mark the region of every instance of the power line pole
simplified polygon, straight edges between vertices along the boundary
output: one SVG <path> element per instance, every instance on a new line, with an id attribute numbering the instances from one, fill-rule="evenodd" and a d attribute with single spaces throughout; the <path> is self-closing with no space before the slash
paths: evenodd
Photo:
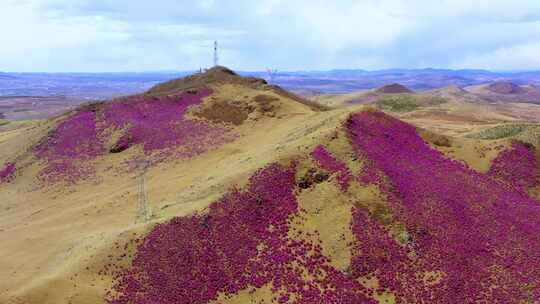
<path id="1" fill-rule="evenodd" d="M 142 170 L 139 176 L 138 195 L 138 208 L 136 218 L 136 223 L 145 223 L 149 221 L 151 217 L 151 211 L 148 205 L 148 199 L 146 187 L 146 177 L 145 177 L 149 164 L 147 160 L 140 162 L 142 166 Z"/>
<path id="2" fill-rule="evenodd" d="M 218 41 L 214 41 L 214 68 L 216 65 L 217 67 L 219 63 L 218 50 Z"/>
<path id="3" fill-rule="evenodd" d="M 273 83 L 275 76 L 277 73 L 277 69 L 275 69 L 267 68 L 268 80 L 271 83 Z"/>

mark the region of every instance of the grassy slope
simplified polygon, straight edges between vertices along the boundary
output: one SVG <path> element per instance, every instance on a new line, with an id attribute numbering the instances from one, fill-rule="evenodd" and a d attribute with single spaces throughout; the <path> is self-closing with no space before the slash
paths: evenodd
<path id="1" fill-rule="evenodd" d="M 491 140 L 497 139 L 510 138 L 519 140 L 524 142 L 529 143 L 535 146 L 540 147 L 540 124 L 501 124 L 475 133 L 469 134 L 468 133 L 467 137 L 471 138 Z"/>
<path id="2" fill-rule="evenodd" d="M 316 102 L 330 107 L 338 107 L 343 106 L 351 102 L 349 101 L 365 98 L 365 96 L 370 94 L 370 91 L 361 91 L 357 92 L 341 94 L 324 94 L 313 96 L 311 99 Z"/>
<path id="3" fill-rule="evenodd" d="M 406 121 L 442 134 L 453 136 L 463 136 L 470 133 L 475 133 L 502 123 L 540 123 L 540 105 L 521 103 L 511 103 L 489 104 L 470 92 L 454 87 L 440 89 L 412 94 L 392 94 L 378 95 L 369 91 L 363 91 L 344 94 L 331 94 L 316 96 L 311 99 L 336 108 L 348 106 L 355 100 L 362 100 L 362 103 L 374 104 L 381 109 Z"/>

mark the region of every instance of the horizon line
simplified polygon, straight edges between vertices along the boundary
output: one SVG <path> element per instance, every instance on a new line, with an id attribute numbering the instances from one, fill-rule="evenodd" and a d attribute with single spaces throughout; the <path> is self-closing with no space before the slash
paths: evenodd
<path id="1" fill-rule="evenodd" d="M 473 72 L 496 73 L 502 74 L 506 73 L 510 74 L 523 73 L 535 73 L 540 72 L 540 69 L 522 70 L 494 70 L 478 68 L 440 68 L 427 67 L 423 68 L 393 68 L 373 69 L 351 68 L 338 68 L 326 69 L 304 70 L 293 69 L 283 70 L 277 70 L 276 73 L 323 73 L 348 71 L 349 72 L 363 72 L 368 73 L 400 71 L 440 71 L 463 72 Z M 90 71 L 36 71 L 28 72 L 6 71 L 0 70 L 0 74 L 95 74 L 93 75 L 102 74 L 164 74 L 187 73 L 195 73 L 201 70 L 200 69 L 172 70 L 165 70 L 123 71 L 110 71 L 106 72 Z M 265 70 L 255 69 L 256 70 L 230 69 L 238 73 L 269 73 Z M 203 68 L 204 70 L 209 68 Z"/>

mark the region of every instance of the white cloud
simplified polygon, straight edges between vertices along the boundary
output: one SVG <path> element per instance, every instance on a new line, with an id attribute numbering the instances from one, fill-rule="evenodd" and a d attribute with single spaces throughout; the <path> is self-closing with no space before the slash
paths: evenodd
<path id="1" fill-rule="evenodd" d="M 262 69 L 267 66 L 286 69 L 369 68 L 444 66 L 462 66 L 500 69 L 503 63 L 487 61 L 483 58 L 506 58 L 505 69 L 540 69 L 540 62 L 530 53 L 540 41 L 540 0 L 444 0 L 435 2 L 426 0 L 269 0 L 251 1 L 203 0 L 199 1 L 157 0 L 4 0 L 0 6 L 3 16 L 0 20 L 0 25 L 3 29 L 3 45 L 0 49 L 0 70 L 27 71 L 97 71 L 195 69 L 211 63 L 211 42 L 217 38 L 222 46 L 222 63 L 238 69 Z"/>
<path id="2" fill-rule="evenodd" d="M 500 48 L 490 52 L 468 55 L 461 62 L 454 64 L 455 67 L 462 68 L 469 68 L 474 67 L 479 68 L 499 70 L 528 70 L 540 68 L 540 42 L 536 42 L 534 43 L 529 43 Z"/>
<path id="3" fill-rule="evenodd" d="M 209 27 L 203 24 L 186 24 L 139 22 L 131 22 L 121 19 L 114 19 L 106 15 L 75 14 L 72 16 L 61 13 L 56 9 L 44 11 L 38 9 L 45 3 L 36 1 L 7 6 L 3 10 L 7 17 L 0 19 L 0 27 L 7 29 L 3 37 L 3 45 L 0 49 L 0 70 L 23 71 L 108 71 L 172 69 L 184 69 L 195 68 L 195 64 L 208 64 L 210 54 L 204 53 L 215 37 L 227 38 L 241 35 L 241 31 L 230 31 Z M 48 1 L 47 5 L 60 4 L 60 0 L 55 3 Z"/>

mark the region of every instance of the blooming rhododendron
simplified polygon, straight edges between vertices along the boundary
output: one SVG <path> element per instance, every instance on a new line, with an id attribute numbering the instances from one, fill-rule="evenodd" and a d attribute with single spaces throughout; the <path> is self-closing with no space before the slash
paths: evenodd
<path id="1" fill-rule="evenodd" d="M 368 290 L 351 278 L 328 264 L 328 258 L 322 255 L 320 246 L 309 242 L 289 239 L 289 217 L 299 211 L 295 196 L 295 172 L 294 163 L 289 168 L 273 164 L 258 172 L 250 179 L 249 187 L 245 191 L 234 190 L 210 206 L 209 214 L 175 218 L 167 223 L 157 225 L 150 233 L 141 240 L 131 267 L 118 274 L 115 287 L 116 294 L 110 296 L 109 303 L 117 304 L 126 303 L 207 303 L 221 294 L 232 295 L 243 289 L 259 288 L 269 284 L 276 295 L 274 300 L 279 303 L 285 303 L 294 298 L 296 303 L 376 303 L 367 296 Z M 304 268 L 313 279 L 308 280 Z"/>
<path id="2" fill-rule="evenodd" d="M 515 303 L 535 301 L 540 298 L 540 247 L 540 204 L 522 191 L 504 186 L 502 182 L 492 176 L 500 177 L 502 172 L 517 165 L 521 155 L 525 155 L 525 170 L 502 174 L 503 179 L 517 179 L 517 185 L 524 187 L 534 182 L 526 172 L 535 164 L 523 147 L 514 146 L 512 150 L 504 153 L 495 161 L 493 170 L 488 174 L 479 173 L 456 161 L 447 158 L 440 152 L 428 146 L 416 132 L 414 127 L 382 113 L 362 112 L 353 115 L 347 123 L 350 140 L 354 147 L 369 158 L 377 169 L 388 178 L 389 184 L 380 183 L 382 189 L 388 197 L 395 220 L 404 224 L 410 236 L 408 247 L 410 251 L 409 258 L 404 257 L 402 248 L 392 245 L 383 248 L 382 253 L 386 256 L 382 264 L 378 258 L 359 252 L 356 259 L 362 256 L 361 271 L 377 269 L 376 275 L 380 281 L 391 283 L 387 286 L 403 301 L 449 303 Z M 406 277 L 430 272 L 440 273 L 440 278 L 427 288 L 409 281 Z M 360 243 L 364 238 L 361 227 L 356 229 Z M 402 273 L 405 277 L 396 281 Z M 391 270 L 399 266 L 399 271 Z"/>
<path id="3" fill-rule="evenodd" d="M 146 154 L 158 153 L 162 158 L 173 155 L 179 157 L 190 157 L 207 151 L 210 147 L 219 145 L 233 138 L 226 128 L 195 120 L 185 117 L 186 112 L 190 106 L 201 103 L 203 98 L 210 94 L 209 89 L 201 89 L 196 92 L 184 93 L 171 96 L 156 97 L 136 96 L 120 102 L 114 102 L 108 105 L 103 112 L 103 118 L 102 125 L 110 130 L 126 130 L 119 140 L 121 145 L 127 146 L 141 144 Z"/>
<path id="4" fill-rule="evenodd" d="M 3 183 L 10 182 L 13 178 L 15 174 L 16 170 L 16 166 L 14 163 L 10 162 L 8 162 L 8 164 L 7 162 L 1 171 L 0 169 L 0 184 Z"/>
<path id="5" fill-rule="evenodd" d="M 320 167 L 336 175 L 341 190 L 352 196 L 354 191 L 346 191 L 352 182 L 376 184 L 388 202 L 393 226 L 386 226 L 366 210 L 353 206 L 350 226 L 353 237 L 349 269 L 337 269 L 323 253 L 323 244 L 316 236 L 312 238 L 292 237 L 301 234 L 291 224 L 294 218 L 304 216 L 297 199 L 300 188 L 295 179 L 296 161 L 287 166 L 271 164 L 252 175 L 245 189 L 233 189 L 211 205 L 207 213 L 175 218 L 155 226 L 150 233 L 141 238 L 130 267 L 115 273 L 113 292 L 108 293 L 107 301 L 112 304 L 143 303 L 208 303 L 222 296 L 232 296 L 243 290 L 251 291 L 266 286 L 272 291 L 271 303 L 376 303 L 379 295 L 390 292 L 398 303 L 531 303 L 540 298 L 540 204 L 523 191 L 537 183 L 529 171 L 536 172 L 536 161 L 527 147 L 514 144 L 510 150 L 501 153 L 488 173 L 480 173 L 430 147 L 417 133 L 414 127 L 381 113 L 361 112 L 351 116 L 345 125 L 352 146 L 365 162 L 366 167 L 360 179 L 352 178 L 349 168 L 320 145 L 310 154 Z M 397 238 L 395 227 L 402 227 L 403 237 Z M 376 278 L 375 287 L 361 282 Z"/>
<path id="6" fill-rule="evenodd" d="M 112 150 L 120 152 L 135 145 L 141 145 L 148 158 L 154 163 L 170 158 L 186 158 L 195 156 L 233 139 L 235 135 L 224 127 L 209 124 L 203 121 L 195 120 L 185 117 L 186 112 L 189 107 L 202 102 L 202 98 L 209 95 L 210 91 L 206 89 L 202 89 L 196 92 L 186 92 L 171 96 L 151 97 L 145 95 L 130 97 L 125 100 L 106 103 L 93 109 L 81 109 L 64 119 L 56 128 L 50 137 L 36 148 L 36 155 L 45 162 L 45 167 L 40 174 L 40 179 L 49 182 L 67 181 L 73 183 L 94 174 L 94 165 L 91 161 L 106 153 L 105 145 L 106 139 L 110 137 L 113 131 L 124 132 Z"/>
<path id="7" fill-rule="evenodd" d="M 311 155 L 323 169 L 324 169 L 337 174 L 337 180 L 340 186 L 342 191 L 346 191 L 348 188 L 353 177 L 352 174 L 346 164 L 338 160 L 332 155 L 327 151 L 323 145 L 318 145 L 311 154 Z"/>
<path id="8" fill-rule="evenodd" d="M 512 143 L 511 149 L 501 152 L 499 156 L 494 161 L 488 173 L 492 177 L 500 179 L 512 185 L 519 190 L 526 190 L 536 184 L 538 178 L 536 175 L 538 164 L 533 148 L 525 144 L 517 141 Z"/>
<path id="9" fill-rule="evenodd" d="M 91 174 L 94 170 L 89 162 L 103 153 L 103 142 L 98 136 L 98 130 L 96 126 L 96 116 L 95 112 L 88 110 L 79 110 L 62 121 L 56 128 L 50 137 L 36 148 L 36 155 L 46 162 L 45 167 L 40 173 L 40 179 L 49 182 L 67 181 L 72 183 Z"/>

